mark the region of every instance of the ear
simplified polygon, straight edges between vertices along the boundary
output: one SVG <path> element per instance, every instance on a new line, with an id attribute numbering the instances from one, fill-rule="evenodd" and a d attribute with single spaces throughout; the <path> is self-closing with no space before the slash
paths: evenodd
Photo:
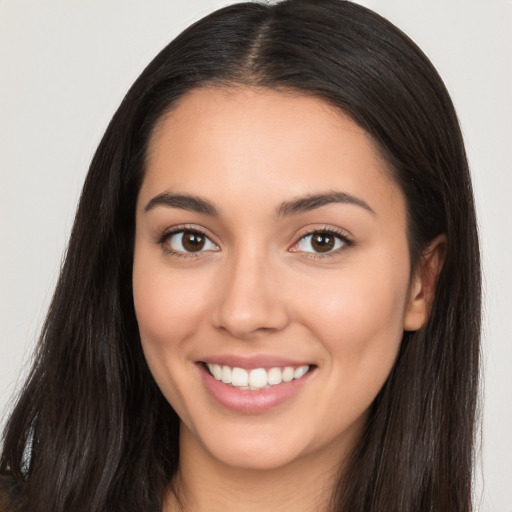
<path id="1" fill-rule="evenodd" d="M 447 247 L 447 237 L 443 234 L 438 236 L 430 243 L 421 256 L 416 268 L 413 273 L 409 290 L 409 295 L 404 317 L 404 330 L 409 331 L 414 331 L 418 330 L 424 326 L 428 319 L 435 294 L 437 281 L 446 257 Z"/>

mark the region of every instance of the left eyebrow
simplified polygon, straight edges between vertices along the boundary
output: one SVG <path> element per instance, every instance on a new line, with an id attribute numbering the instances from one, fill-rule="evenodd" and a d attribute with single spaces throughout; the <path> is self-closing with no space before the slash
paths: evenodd
<path id="1" fill-rule="evenodd" d="M 332 191 L 330 192 L 300 197 L 291 201 L 283 202 L 277 210 L 277 215 L 281 217 L 286 216 L 294 215 L 316 209 L 334 203 L 339 203 L 357 206 L 362 208 L 374 215 L 376 215 L 375 211 L 363 200 L 350 194 L 343 192 Z"/>

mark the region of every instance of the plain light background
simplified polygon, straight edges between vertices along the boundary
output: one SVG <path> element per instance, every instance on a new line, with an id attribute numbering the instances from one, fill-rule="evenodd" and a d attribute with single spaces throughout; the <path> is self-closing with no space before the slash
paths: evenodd
<path id="1" fill-rule="evenodd" d="M 129 86 L 156 53 L 191 22 L 217 7 L 235 2 L 215 0 L 0 0 L 0 416 L 5 419 L 14 392 L 21 384 L 55 284 L 87 166 L 107 124 Z M 512 155 L 512 4 L 510 0 L 360 0 L 406 31 L 430 57 L 443 77 L 459 113 L 473 175 L 481 232 L 485 284 L 483 425 L 481 462 L 477 470 L 477 501 L 482 512 L 512 512 L 512 257 Z"/>

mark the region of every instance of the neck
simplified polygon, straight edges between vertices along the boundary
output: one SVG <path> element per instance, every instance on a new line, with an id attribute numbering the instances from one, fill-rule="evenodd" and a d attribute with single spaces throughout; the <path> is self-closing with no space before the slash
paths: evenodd
<path id="1" fill-rule="evenodd" d="M 311 456 L 305 456 L 282 467 L 266 469 L 241 468 L 229 466 L 215 459 L 193 439 L 193 434 L 182 424 L 180 436 L 180 464 L 178 473 L 173 483 L 174 494 L 169 496 L 165 512 L 226 512 L 242 510 L 246 512 L 278 512 L 285 511 L 304 512 L 313 510 L 320 512 L 328 510 L 332 491 L 337 482 L 340 470 L 340 460 L 339 451 L 327 446 L 324 453 Z"/>

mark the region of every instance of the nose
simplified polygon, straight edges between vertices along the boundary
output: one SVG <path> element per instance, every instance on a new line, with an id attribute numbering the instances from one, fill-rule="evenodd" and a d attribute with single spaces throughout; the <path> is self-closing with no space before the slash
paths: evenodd
<path id="1" fill-rule="evenodd" d="M 286 294 L 281 281 L 278 277 L 280 271 L 266 258 L 259 254 L 242 254 L 228 263 L 218 277 L 218 293 L 214 310 L 213 321 L 216 328 L 227 331 L 233 336 L 240 339 L 248 339 L 257 334 L 276 332 L 285 328 L 289 322 L 289 306 L 285 298 Z"/>

